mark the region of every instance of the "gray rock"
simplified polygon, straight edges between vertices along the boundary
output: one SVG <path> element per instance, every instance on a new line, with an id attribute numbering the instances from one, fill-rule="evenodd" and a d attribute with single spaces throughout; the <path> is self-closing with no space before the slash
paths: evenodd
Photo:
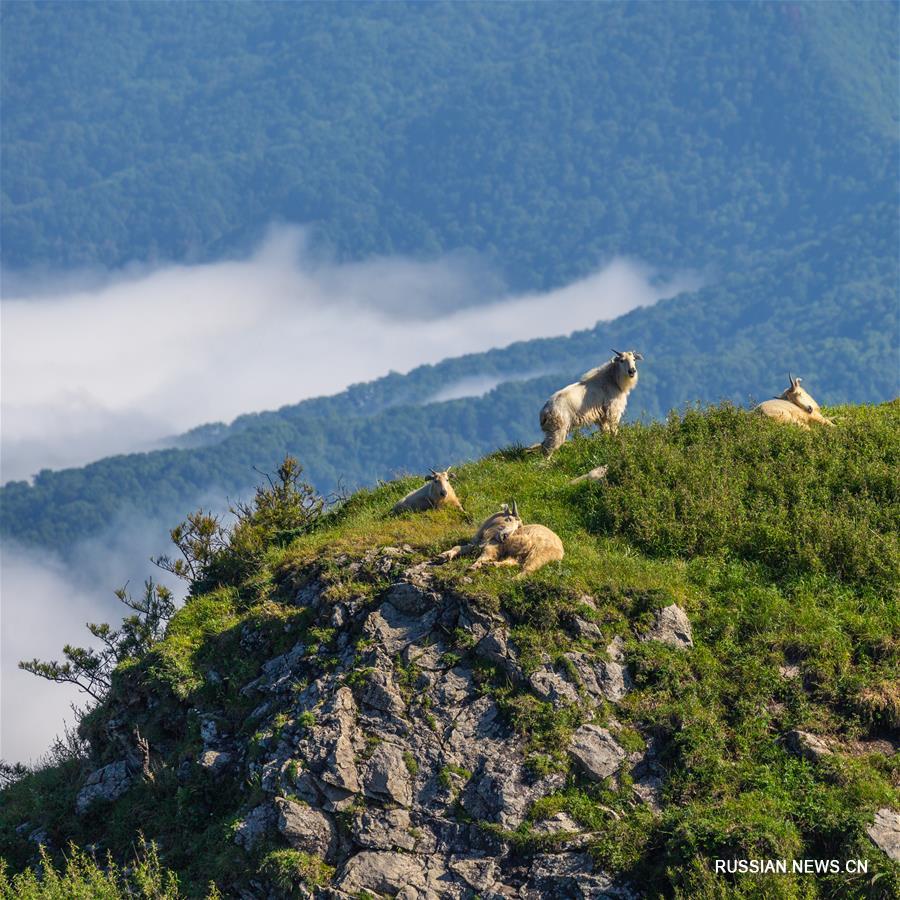
<path id="1" fill-rule="evenodd" d="M 484 634 L 475 646 L 475 653 L 498 667 L 516 684 L 522 681 L 523 675 L 513 650 L 508 641 L 508 636 L 505 630 L 500 628 L 493 628 Z"/>
<path id="2" fill-rule="evenodd" d="M 344 793 L 357 793 L 362 788 L 356 766 L 356 750 L 364 745 L 356 725 L 357 710 L 350 688 L 342 685 L 320 711 L 318 723 L 302 733 L 294 755 L 304 760 L 305 766 L 323 783 L 331 786 Z"/>
<path id="3" fill-rule="evenodd" d="M 561 774 L 552 775 L 532 784 L 527 782 L 520 748 L 507 743 L 498 745 L 493 752 L 485 755 L 461 794 L 460 801 L 465 810 L 476 820 L 495 822 L 508 829 L 514 829 L 522 823 L 532 803 L 540 797 L 562 786 L 566 778 Z"/>
<path id="4" fill-rule="evenodd" d="M 692 631 L 690 622 L 685 612 L 676 603 L 657 611 L 655 624 L 640 638 L 644 641 L 655 640 L 678 649 L 685 649 L 693 646 Z"/>
<path id="5" fill-rule="evenodd" d="M 408 808 L 412 802 L 412 791 L 411 778 L 401 749 L 396 745 L 385 742 L 378 745 L 368 762 L 365 777 L 365 794 L 374 799 L 396 803 Z"/>
<path id="6" fill-rule="evenodd" d="M 436 610 L 433 609 L 422 616 L 411 616 L 402 612 L 390 603 L 384 602 L 380 608 L 369 615 L 364 625 L 364 634 L 375 641 L 388 656 L 392 657 L 403 650 L 408 644 L 420 641 L 432 630 L 436 617 Z"/>
<path id="7" fill-rule="evenodd" d="M 876 845 L 891 859 L 896 862 L 900 862 L 900 812 L 886 807 L 880 809 L 876 812 L 873 824 L 867 830 L 867 834 Z"/>
<path id="8" fill-rule="evenodd" d="M 227 752 L 221 752 L 213 750 L 207 750 L 200 755 L 198 762 L 201 768 L 217 779 L 227 771 L 231 764 L 232 760 L 232 755 Z"/>
<path id="9" fill-rule="evenodd" d="M 302 643 L 297 643 L 290 651 L 266 662 L 262 667 L 262 674 L 241 689 L 241 695 L 248 696 L 254 691 L 265 693 L 272 693 L 288 690 L 291 686 L 295 674 L 301 666 L 306 653 L 306 646 Z"/>
<path id="10" fill-rule="evenodd" d="M 558 706 L 568 703 L 577 703 L 579 698 L 577 689 L 573 684 L 549 667 L 545 667 L 534 672 L 529 679 L 529 684 L 537 696 Z"/>
<path id="11" fill-rule="evenodd" d="M 606 477 L 608 470 L 608 465 L 601 465 L 581 475 L 571 479 L 570 483 L 573 484 L 581 483 L 587 481 L 591 481 L 595 482 L 599 481 L 603 481 Z"/>
<path id="12" fill-rule="evenodd" d="M 337 833 L 331 818 L 324 813 L 308 805 L 295 802 L 285 798 L 276 798 L 277 824 L 278 829 L 292 849 L 316 855 L 328 860 L 333 858 L 337 845 Z"/>
<path id="13" fill-rule="evenodd" d="M 271 803 L 264 803 L 251 810 L 235 828 L 234 842 L 248 851 L 252 850 L 275 824 L 275 811 Z"/>
<path id="14" fill-rule="evenodd" d="M 540 854 L 533 860 L 527 885 L 521 891 L 522 900 L 608 900 L 636 900 L 637 895 L 624 885 L 616 885 L 611 877 L 602 871 L 595 871 L 591 856 L 587 853 Z"/>
<path id="15" fill-rule="evenodd" d="M 597 665 L 597 677 L 600 688 L 604 696 L 612 702 L 619 702 L 633 687 L 633 681 L 625 664 L 615 659 L 611 659 L 607 661 L 600 661 Z M 608 653 L 612 645 L 607 648 Z"/>
<path id="16" fill-rule="evenodd" d="M 608 730 L 593 724 L 587 724 L 579 727 L 575 732 L 569 747 L 569 753 L 587 777 L 595 781 L 601 781 L 615 773 L 624 762 L 626 755 L 623 749 L 617 744 Z"/>
<path id="17" fill-rule="evenodd" d="M 640 801 L 655 812 L 660 812 L 662 808 L 662 792 L 663 782 L 661 778 L 656 775 L 649 774 L 633 782 L 633 792 Z"/>
<path id="18" fill-rule="evenodd" d="M 794 729 L 785 735 L 785 744 L 791 752 L 802 757 L 812 763 L 819 763 L 824 757 L 832 755 L 832 751 L 821 738 L 808 732 Z"/>
<path id="19" fill-rule="evenodd" d="M 394 584 L 387 593 L 386 598 L 397 610 L 408 615 L 418 616 L 433 609 L 440 598 L 432 592 L 426 590 L 420 585 L 405 581 Z"/>
<path id="20" fill-rule="evenodd" d="M 107 765 L 89 775 L 83 787 L 79 792 L 76 799 L 76 814 L 84 815 L 96 802 L 113 802 L 124 794 L 131 787 L 134 777 L 125 759 Z"/>
<path id="21" fill-rule="evenodd" d="M 420 857 L 406 853 L 373 851 L 362 851 L 348 860 L 338 878 L 337 885 L 338 889 L 352 896 L 356 896 L 363 891 L 367 891 L 394 896 L 405 888 L 424 889 L 426 882 L 426 867 Z"/>
<path id="22" fill-rule="evenodd" d="M 594 623 L 585 619 L 576 616 L 568 627 L 568 629 L 575 637 L 593 641 L 599 639 L 602 635 L 600 628 Z"/>
<path id="23" fill-rule="evenodd" d="M 371 708 L 395 716 L 405 717 L 406 711 L 406 705 L 395 682 L 390 662 L 385 656 L 383 665 L 376 668 L 369 674 L 362 692 L 362 703 Z"/>
<path id="24" fill-rule="evenodd" d="M 469 887 L 478 892 L 489 891 L 496 882 L 497 868 L 496 861 L 490 857 L 467 857 L 457 856 L 451 858 L 449 862 L 449 869 L 463 880 Z"/>
<path id="25" fill-rule="evenodd" d="M 410 812 L 403 808 L 384 810 L 375 808 L 362 810 L 355 815 L 353 826 L 353 838 L 359 846 L 372 850 L 403 850 L 412 851 L 418 849 L 422 838 L 411 832 Z"/>
<path id="26" fill-rule="evenodd" d="M 42 846 L 46 847 L 48 844 L 48 838 L 49 836 L 47 830 L 41 827 L 39 827 L 32 830 L 28 835 L 28 841 L 38 846 Z"/>
<path id="27" fill-rule="evenodd" d="M 537 834 L 548 835 L 552 835 L 564 833 L 569 834 L 575 834 L 584 830 L 571 816 L 564 812 L 560 812 L 550 818 L 543 820 L 535 824 L 532 830 Z"/>

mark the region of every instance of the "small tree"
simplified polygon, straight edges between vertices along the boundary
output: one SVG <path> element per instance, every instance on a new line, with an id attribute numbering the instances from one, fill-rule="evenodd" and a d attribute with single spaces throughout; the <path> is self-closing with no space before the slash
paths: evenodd
<path id="1" fill-rule="evenodd" d="M 239 502 L 231 509 L 237 520 L 232 539 L 242 536 L 242 532 L 252 531 L 266 543 L 283 546 L 295 538 L 312 530 L 325 509 L 325 500 L 317 494 L 314 488 L 302 479 L 303 468 L 294 457 L 287 455 L 277 471 L 277 480 L 263 472 L 269 486 L 258 486 L 252 505 Z"/>
<path id="2" fill-rule="evenodd" d="M 145 583 L 143 595 L 136 599 L 127 592 L 127 585 L 115 591 L 116 598 L 135 612 L 122 620 L 121 628 L 114 630 L 107 623 L 98 624 L 90 623 L 86 626 L 92 635 L 101 642 L 98 648 L 83 648 L 66 644 L 63 649 L 63 661 L 19 661 L 19 668 L 53 682 L 74 684 L 100 703 L 104 699 L 110 688 L 112 671 L 123 660 L 138 656 L 147 651 L 153 643 L 161 638 L 168 620 L 176 610 L 172 594 L 165 586 L 148 579 Z"/>
<path id="3" fill-rule="evenodd" d="M 253 501 L 249 503 L 238 501 L 229 510 L 236 520 L 231 530 L 224 527 L 219 517 L 201 509 L 190 515 L 169 533 L 182 557 L 174 559 L 165 554 L 153 560 L 156 565 L 188 582 L 192 593 L 206 590 L 219 584 L 239 584 L 259 561 L 268 547 L 285 545 L 295 538 L 312 530 L 325 510 L 326 502 L 302 476 L 302 467 L 296 459 L 288 455 L 280 465 L 275 478 L 264 472 L 266 483 L 257 487 Z"/>
<path id="4" fill-rule="evenodd" d="M 222 525 L 219 518 L 210 512 L 205 512 L 202 508 L 187 516 L 186 520 L 178 525 L 170 531 L 171 539 L 181 553 L 182 559 L 173 559 L 166 554 L 152 560 L 155 565 L 190 583 L 200 582 L 209 570 L 216 556 L 228 546 L 228 532 Z"/>

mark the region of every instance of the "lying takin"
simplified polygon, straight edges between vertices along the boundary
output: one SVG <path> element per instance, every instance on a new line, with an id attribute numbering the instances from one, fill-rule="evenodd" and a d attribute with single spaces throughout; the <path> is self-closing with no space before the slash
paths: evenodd
<path id="1" fill-rule="evenodd" d="M 518 513 L 517 505 L 514 500 L 511 508 L 506 506 L 482 525 L 472 542 L 464 547 L 456 547 L 441 556 L 448 559 L 480 549 L 480 555 L 470 568 L 476 570 L 485 566 L 521 566 L 523 575 L 528 574 L 551 562 L 561 560 L 564 555 L 564 548 L 558 536 L 548 528 L 537 524 L 525 525 Z"/>
<path id="2" fill-rule="evenodd" d="M 795 378 L 789 373 L 790 386 L 777 398 L 765 401 L 757 406 L 754 411 L 780 422 L 796 425 L 808 430 L 812 422 L 833 427 L 834 421 L 822 415 L 818 403 L 800 386 L 801 378 Z"/>
<path id="3" fill-rule="evenodd" d="M 540 413 L 540 424 L 545 436 L 541 446 L 544 456 L 548 457 L 564 443 L 568 434 L 580 428 L 596 424 L 604 431 L 615 433 L 626 408 L 629 393 L 636 386 L 638 379 L 636 362 L 643 359 L 642 354 L 629 351 L 624 352 L 613 350 L 615 357 L 603 365 L 587 372 L 576 382 L 565 387 L 553 394 L 545 404 Z"/>
<path id="4" fill-rule="evenodd" d="M 392 509 L 392 514 L 397 514 L 409 511 L 417 512 L 449 506 L 462 510 L 463 508 L 450 482 L 452 476 L 449 469 L 442 471 L 431 470 L 431 475 L 426 478 L 425 484 L 409 493 L 396 503 Z"/>
<path id="5" fill-rule="evenodd" d="M 455 546 L 439 555 L 439 559 L 443 561 L 449 561 L 461 556 L 472 555 L 482 550 L 486 544 L 499 539 L 500 535 L 510 533 L 522 524 L 514 504 L 512 508 L 504 502 L 501 506 L 499 511 L 491 516 L 482 523 L 472 540 L 466 544 Z"/>

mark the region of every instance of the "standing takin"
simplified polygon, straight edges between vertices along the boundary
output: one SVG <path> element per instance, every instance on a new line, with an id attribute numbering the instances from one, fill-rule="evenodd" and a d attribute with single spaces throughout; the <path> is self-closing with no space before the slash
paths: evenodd
<path id="1" fill-rule="evenodd" d="M 564 443 L 568 434 L 579 428 L 596 424 L 604 431 L 615 433 L 626 408 L 629 393 L 636 386 L 638 379 L 636 362 L 643 359 L 642 354 L 629 351 L 624 352 L 613 350 L 615 357 L 603 365 L 585 373 L 578 382 L 569 385 L 554 393 L 545 404 L 540 413 L 540 424 L 545 436 L 541 446 L 544 456 L 548 457 Z"/>
<path id="2" fill-rule="evenodd" d="M 779 397 L 764 402 L 755 407 L 755 411 L 769 418 L 785 423 L 797 425 L 807 430 L 812 422 L 827 425 L 833 427 L 835 423 L 830 419 L 821 414 L 819 404 L 801 386 L 801 378 L 795 378 L 789 373 L 790 386 Z"/>
<path id="3" fill-rule="evenodd" d="M 391 512 L 395 514 L 410 511 L 417 512 L 449 506 L 464 510 L 450 482 L 451 474 L 449 469 L 442 471 L 431 470 L 431 475 L 426 478 L 425 484 L 409 493 L 394 505 Z"/>

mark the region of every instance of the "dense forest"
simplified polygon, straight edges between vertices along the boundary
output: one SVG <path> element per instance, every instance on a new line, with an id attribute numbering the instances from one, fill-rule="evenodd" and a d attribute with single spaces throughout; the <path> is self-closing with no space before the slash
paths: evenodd
<path id="1" fill-rule="evenodd" d="M 22 3 L 3 4 L 2 257 L 5 273 L 50 267 L 219 258 L 244 252 L 272 220 L 309 223 L 317 251 L 345 260 L 392 252 L 427 257 L 458 250 L 475 251 L 514 288 L 541 289 L 565 283 L 617 254 L 636 256 L 663 271 L 702 270 L 707 287 L 566 338 L 539 340 L 428 366 L 297 405 L 195 429 L 169 450 L 113 458 L 0 488 L 3 535 L 64 550 L 128 514 L 173 520 L 202 497 L 236 497 L 289 451 L 299 458 L 314 485 L 325 493 L 481 455 L 501 445 L 537 439 L 537 411 L 549 392 L 607 358 L 610 346 L 634 347 L 647 357 L 628 415 L 654 419 L 689 403 L 763 399 L 783 389 L 788 369 L 799 375 L 821 403 L 877 402 L 897 395 L 898 277 L 897 5 L 890 4 L 105 4 Z M 485 396 L 434 403 L 440 391 L 470 377 L 494 378 L 499 386 Z"/>
<path id="2" fill-rule="evenodd" d="M 896 4 L 415 4 L 273 4 L 19 3 L 3 4 L 2 263 L 9 268 L 214 258 L 246 248 L 273 219 L 313 224 L 319 247 L 344 259 L 391 253 L 431 255 L 461 248 L 479 251 L 517 287 L 545 287 L 570 281 L 616 253 L 632 254 L 656 265 L 733 268 L 755 257 L 815 237 L 827 225 L 897 191 Z"/>

